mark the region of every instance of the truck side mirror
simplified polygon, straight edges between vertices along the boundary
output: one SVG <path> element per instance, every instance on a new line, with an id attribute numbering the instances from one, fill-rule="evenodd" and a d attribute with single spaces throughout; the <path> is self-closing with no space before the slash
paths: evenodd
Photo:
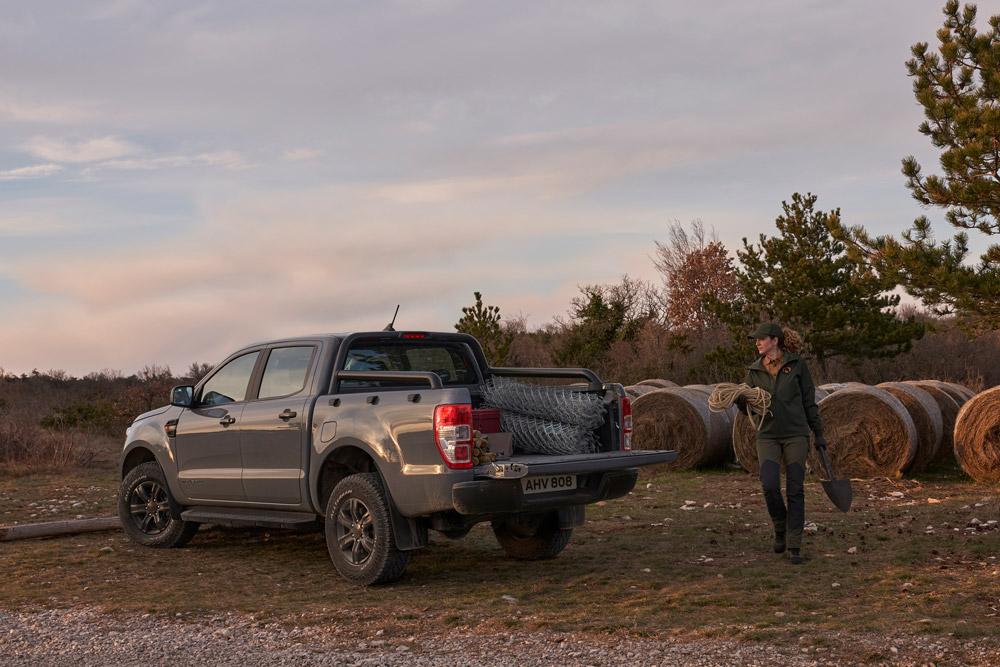
<path id="1" fill-rule="evenodd" d="M 171 396 L 171 405 L 179 407 L 188 408 L 193 405 L 194 387 L 185 385 L 186 386 L 177 386 L 172 389 Z"/>

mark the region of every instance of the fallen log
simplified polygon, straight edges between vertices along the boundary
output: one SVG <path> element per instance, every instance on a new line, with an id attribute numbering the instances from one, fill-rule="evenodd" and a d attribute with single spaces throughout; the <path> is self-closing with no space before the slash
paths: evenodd
<path id="1" fill-rule="evenodd" d="M 106 518 L 58 521 L 42 523 L 0 526 L 0 541 L 8 541 L 41 537 L 48 537 L 118 529 L 121 525 L 118 517 L 105 517 Z"/>

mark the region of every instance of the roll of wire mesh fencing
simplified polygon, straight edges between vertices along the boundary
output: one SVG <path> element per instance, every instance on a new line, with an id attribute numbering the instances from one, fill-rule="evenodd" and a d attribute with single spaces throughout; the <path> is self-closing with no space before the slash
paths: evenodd
<path id="1" fill-rule="evenodd" d="M 943 423 L 941 410 L 936 400 L 924 389 L 917 385 L 900 382 L 885 382 L 875 386 L 889 392 L 901 401 L 913 420 L 917 435 L 917 450 L 912 464 L 905 472 L 916 473 L 924 470 L 935 458 L 943 436 Z"/>
<path id="2" fill-rule="evenodd" d="M 947 463 L 954 460 L 954 429 L 957 416 L 961 405 L 955 397 L 941 387 L 926 381 L 906 381 L 905 384 L 917 386 L 929 393 L 938 405 L 942 415 L 942 436 L 936 453 L 929 464 L 936 464 Z M 962 405 L 966 401 L 962 400 Z"/>
<path id="3" fill-rule="evenodd" d="M 730 436 L 727 419 L 724 415 L 712 412 L 708 407 L 708 395 L 701 391 L 680 387 L 659 389 L 641 395 L 632 402 L 633 424 L 633 448 L 649 450 L 662 449 L 673 449 L 677 451 L 677 460 L 667 468 L 654 467 L 653 473 L 663 469 L 687 469 L 711 466 L 721 463 L 729 452 Z"/>
<path id="4" fill-rule="evenodd" d="M 546 386 L 532 385 L 505 378 L 493 378 L 480 388 L 484 407 L 500 410 L 502 430 L 513 434 L 514 448 L 522 452 L 548 455 L 590 453 L 599 450 L 599 439 L 593 431 L 604 424 L 606 412 L 602 395 L 589 393 L 565 386 Z"/>
<path id="5" fill-rule="evenodd" d="M 917 448 L 917 434 L 912 419 L 902 402 L 886 390 L 853 383 L 820 400 L 819 411 L 831 464 L 838 477 L 872 478 L 877 477 L 897 477 L 912 464 Z M 811 448 L 808 461 L 813 471 L 820 471 L 824 468 L 818 453 Z"/>
<path id="6" fill-rule="evenodd" d="M 994 387 L 972 397 L 962 407 L 956 419 L 954 430 L 954 452 L 957 460 L 962 469 L 978 483 L 1000 484 L 1000 387 Z"/>

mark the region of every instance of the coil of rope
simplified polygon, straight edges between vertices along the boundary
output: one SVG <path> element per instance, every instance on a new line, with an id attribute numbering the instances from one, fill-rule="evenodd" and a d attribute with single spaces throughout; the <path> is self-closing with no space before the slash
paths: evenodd
<path id="1" fill-rule="evenodd" d="M 745 384 L 721 383 L 715 389 L 709 398 L 709 409 L 714 412 L 722 412 L 733 406 L 739 396 L 746 397 L 746 414 L 758 432 L 762 426 L 764 417 L 770 413 L 769 407 L 771 402 L 771 397 L 768 392 L 759 387 L 752 388 Z"/>

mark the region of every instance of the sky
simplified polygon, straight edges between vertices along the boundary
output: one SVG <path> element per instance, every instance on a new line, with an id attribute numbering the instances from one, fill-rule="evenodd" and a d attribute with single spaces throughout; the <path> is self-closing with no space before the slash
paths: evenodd
<path id="1" fill-rule="evenodd" d="M 488 303 L 536 328 L 566 314 L 581 285 L 617 282 L 622 275 L 661 282 L 650 258 L 672 223 L 699 220 L 731 250 L 777 232 L 773 221 L 794 192 L 814 193 L 820 210 L 840 208 L 844 223 L 895 236 L 926 212 L 941 239 L 953 235 L 940 214 L 921 210 L 904 185 L 899 161 L 913 153 L 929 173 L 937 173 L 938 154 L 917 128 L 922 118 L 904 66 L 916 41 L 936 42 L 944 0 L 606 1 L 301 0 L 296 2 L 95 0 L 44 2 L 11 0 L 0 5 L 0 366 L 7 374 L 58 369 L 77 376 L 110 368 L 130 374 L 152 363 L 183 373 L 192 362 L 216 363 L 243 344 L 277 337 L 384 328 L 400 303 L 396 329 L 451 331 L 477 290 Z M 1000 7 L 980 2 L 980 28 Z"/>

